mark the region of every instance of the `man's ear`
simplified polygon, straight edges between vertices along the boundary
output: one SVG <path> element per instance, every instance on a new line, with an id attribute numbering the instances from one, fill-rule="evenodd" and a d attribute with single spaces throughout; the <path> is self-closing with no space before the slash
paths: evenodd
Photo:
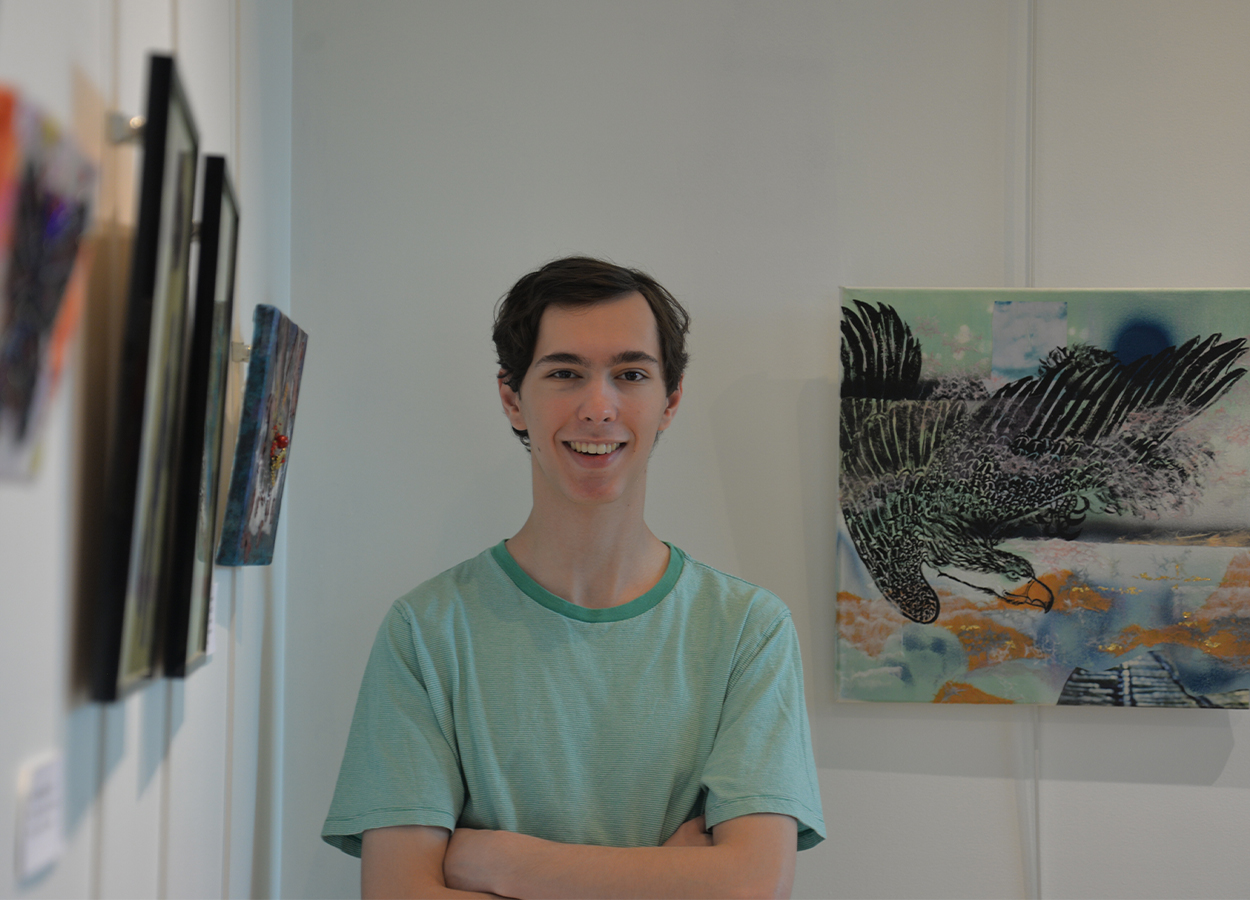
<path id="1" fill-rule="evenodd" d="M 675 390 L 667 396 L 667 405 L 660 422 L 658 431 L 664 431 L 671 423 L 675 415 L 683 393 L 684 375 Z"/>
<path id="2" fill-rule="evenodd" d="M 522 431 L 527 430 L 520 407 L 519 392 L 513 390 L 506 381 L 502 371 L 497 378 L 500 396 L 504 412 L 514 429 Z"/>

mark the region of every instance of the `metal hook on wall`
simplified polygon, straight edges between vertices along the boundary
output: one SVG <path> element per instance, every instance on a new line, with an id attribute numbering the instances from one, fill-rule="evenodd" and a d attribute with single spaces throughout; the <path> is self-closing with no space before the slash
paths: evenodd
<path id="1" fill-rule="evenodd" d="M 115 145 L 138 141 L 142 139 L 146 122 L 144 116 L 131 116 L 118 111 L 113 111 L 108 114 L 107 121 L 107 135 L 110 142 Z"/>

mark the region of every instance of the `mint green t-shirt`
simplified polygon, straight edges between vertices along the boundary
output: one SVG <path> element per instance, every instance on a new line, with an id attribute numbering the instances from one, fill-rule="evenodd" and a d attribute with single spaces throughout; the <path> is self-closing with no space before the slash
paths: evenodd
<path id="1" fill-rule="evenodd" d="M 378 634 L 365 672 L 332 805 L 322 831 L 326 842 L 359 857 L 363 830 L 405 824 L 508 830 L 560 842 L 624 847 L 661 845 L 685 821 L 702 812 L 709 827 L 738 816 L 760 812 L 787 814 L 798 820 L 798 850 L 823 841 L 824 827 L 804 699 L 798 641 L 787 607 L 773 594 L 693 560 L 671 545 L 668 569 L 656 587 L 626 605 L 588 610 L 545 591 L 520 568 L 502 543 L 422 584 L 393 604 Z"/>

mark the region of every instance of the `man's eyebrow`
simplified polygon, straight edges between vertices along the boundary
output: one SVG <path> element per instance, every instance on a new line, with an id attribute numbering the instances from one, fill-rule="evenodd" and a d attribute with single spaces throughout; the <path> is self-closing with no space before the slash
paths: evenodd
<path id="1" fill-rule="evenodd" d="M 576 354 L 568 352 L 555 352 L 546 355 L 534 362 L 533 365 L 537 366 L 545 364 L 558 364 L 575 365 L 589 368 L 591 364 L 589 360 Z"/>
<path id="2" fill-rule="evenodd" d="M 648 362 L 659 366 L 659 361 L 649 354 L 640 350 L 632 350 L 619 353 L 612 359 L 612 365 L 617 365 L 631 363 Z"/>
<path id="3" fill-rule="evenodd" d="M 592 364 L 590 360 L 577 354 L 569 352 L 552 352 L 535 361 L 533 365 L 538 366 L 546 364 L 565 365 L 573 365 L 590 368 Z M 610 363 L 613 366 L 624 364 L 645 362 L 659 365 L 659 361 L 650 354 L 640 350 L 630 350 L 620 352 L 613 357 Z"/>

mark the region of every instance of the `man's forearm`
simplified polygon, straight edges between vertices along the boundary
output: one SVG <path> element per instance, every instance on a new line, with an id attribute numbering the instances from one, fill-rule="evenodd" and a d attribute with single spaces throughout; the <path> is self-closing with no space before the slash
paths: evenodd
<path id="1" fill-rule="evenodd" d="M 750 816 L 729 822 L 713 846 L 623 848 L 562 844 L 506 832 L 479 832 L 461 835 L 466 840 L 458 846 L 454 836 L 445 865 L 449 886 L 519 898 L 560 898 L 769 897 L 788 896 L 793 878 L 795 835 L 794 820 L 783 816 Z"/>
<path id="2" fill-rule="evenodd" d="M 499 833 L 507 842 L 483 872 L 487 879 L 479 888 L 516 898 L 627 898 L 704 897 L 715 898 L 776 896 L 773 886 L 753 885 L 748 879 L 749 873 L 740 869 L 730 847 L 692 847 L 621 848 L 560 844 L 522 835 Z"/>

